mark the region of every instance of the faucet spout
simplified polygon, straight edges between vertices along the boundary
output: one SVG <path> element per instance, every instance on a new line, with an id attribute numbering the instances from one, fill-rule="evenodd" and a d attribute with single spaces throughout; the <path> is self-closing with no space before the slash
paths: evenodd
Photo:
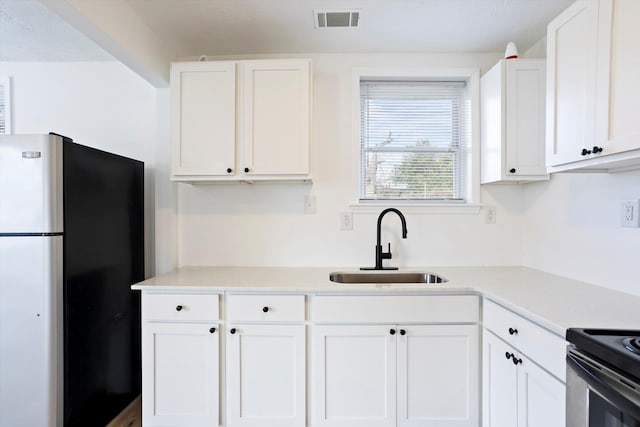
<path id="1" fill-rule="evenodd" d="M 404 216 L 398 209 L 394 208 L 387 208 L 381 212 L 378 218 L 377 223 L 377 245 L 381 245 L 381 230 L 382 220 L 385 215 L 390 212 L 396 213 L 399 217 L 401 221 L 402 233 L 402 238 L 405 239 L 407 238 L 407 233 L 406 220 Z"/>
<path id="2" fill-rule="evenodd" d="M 406 219 L 402 213 L 397 208 L 387 208 L 381 212 L 377 220 L 376 253 L 375 267 L 362 267 L 361 270 L 397 270 L 397 267 L 383 267 L 382 263 L 383 259 L 391 259 L 392 255 L 389 242 L 388 251 L 386 252 L 383 251 L 381 241 L 381 228 L 383 217 L 390 212 L 396 213 L 400 217 L 402 228 L 402 238 L 406 240 L 407 234 Z"/>

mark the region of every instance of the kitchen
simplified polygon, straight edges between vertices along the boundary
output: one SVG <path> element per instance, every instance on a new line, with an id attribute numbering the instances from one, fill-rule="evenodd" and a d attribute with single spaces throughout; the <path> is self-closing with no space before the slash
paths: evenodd
<path id="1" fill-rule="evenodd" d="M 147 262 L 149 275 L 167 272 L 177 265 L 297 266 L 331 266 L 352 268 L 372 263 L 377 212 L 354 212 L 352 231 L 340 231 L 339 212 L 349 211 L 355 200 L 353 160 L 351 68 L 360 67 L 438 67 L 479 67 L 484 74 L 502 57 L 507 38 L 491 53 L 382 53 L 286 55 L 313 59 L 313 140 L 312 148 L 313 184 L 287 185 L 262 183 L 254 185 L 196 186 L 169 183 L 169 89 L 154 89 L 119 64 L 110 62 L 85 64 L 53 63 L 34 65 L 2 62 L 2 74 L 13 76 L 13 133 L 47 132 L 53 130 L 74 135 L 75 140 L 98 141 L 110 149 L 128 152 L 153 166 L 147 178 L 149 211 L 148 254 L 157 253 Z M 390 221 L 387 236 L 393 238 L 394 264 L 403 267 L 440 266 L 525 266 L 639 296 L 637 285 L 640 275 L 632 257 L 638 241 L 637 229 L 619 227 L 620 201 L 638 198 L 638 171 L 611 174 L 553 174 L 550 181 L 524 185 L 485 185 L 480 188 L 480 203 L 496 207 L 496 224 L 486 224 L 484 210 L 477 214 L 411 213 L 407 210 L 409 237 L 400 241 L 397 224 Z M 44 112 L 37 114 L 23 87 L 38 87 L 43 95 L 51 92 L 63 81 L 72 89 L 83 77 L 89 81 L 86 90 L 70 91 L 76 99 L 57 108 L 58 120 Z M 92 92 L 110 89 L 124 98 L 110 99 L 89 118 L 83 105 L 93 105 Z M 520 47 L 523 56 L 540 57 L 544 52 L 544 27 L 538 39 Z M 304 197 L 315 196 L 316 214 L 304 214 Z M 90 76 L 103 76 L 101 83 L 91 85 Z M 134 39 L 121 49 L 136 50 Z M 132 141 L 145 141 L 144 148 Z"/>

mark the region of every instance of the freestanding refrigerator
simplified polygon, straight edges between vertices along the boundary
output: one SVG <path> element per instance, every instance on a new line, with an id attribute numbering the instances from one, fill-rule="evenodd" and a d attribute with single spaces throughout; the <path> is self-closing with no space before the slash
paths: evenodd
<path id="1" fill-rule="evenodd" d="M 138 294 L 130 291 L 130 285 L 144 279 L 144 166 L 141 162 L 74 143 L 71 139 L 54 134 L 44 135 L 0 135 L 0 427 L 103 427 L 140 394 L 140 331 Z"/>

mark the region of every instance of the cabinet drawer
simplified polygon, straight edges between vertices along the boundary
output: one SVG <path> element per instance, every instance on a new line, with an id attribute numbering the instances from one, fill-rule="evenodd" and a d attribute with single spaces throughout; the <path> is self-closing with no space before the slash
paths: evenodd
<path id="1" fill-rule="evenodd" d="M 142 299 L 142 319 L 146 321 L 211 321 L 219 319 L 219 296 L 210 294 L 143 294 Z"/>
<path id="2" fill-rule="evenodd" d="M 555 375 L 565 382 L 565 364 L 566 342 L 563 338 L 558 336 L 517 314 L 489 300 L 485 300 L 483 310 L 484 318 L 483 323 L 485 328 L 491 331 L 519 351 Z"/>
<path id="3" fill-rule="evenodd" d="M 314 298 L 312 305 L 312 313 L 313 321 L 319 323 L 400 323 L 409 322 L 432 323 L 475 323 L 479 321 L 479 297 L 471 295 L 449 296 L 402 295 L 396 296 L 319 296 Z"/>
<path id="4" fill-rule="evenodd" d="M 269 321 L 273 322 L 288 321 L 305 321 L 305 295 L 276 295 L 262 294 L 260 295 L 229 295 L 226 300 L 227 304 L 227 318 L 231 321 Z"/>

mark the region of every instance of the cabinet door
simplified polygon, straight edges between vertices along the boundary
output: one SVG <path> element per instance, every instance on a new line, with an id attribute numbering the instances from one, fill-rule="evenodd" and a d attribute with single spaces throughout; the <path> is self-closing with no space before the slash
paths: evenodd
<path id="1" fill-rule="evenodd" d="M 520 356 L 521 362 L 518 366 L 518 426 L 527 427 L 565 427 L 565 385 L 553 376 L 525 357 Z"/>
<path id="2" fill-rule="evenodd" d="M 547 119 L 546 123 L 547 165 L 554 166 L 582 159 L 581 149 L 591 149 L 595 141 L 595 118 L 596 69 L 598 26 L 598 1 L 578 0 L 549 24 L 547 36 Z"/>
<path id="3" fill-rule="evenodd" d="M 506 126 L 506 160 L 504 173 L 508 176 L 523 177 L 530 175 L 546 175 L 545 152 L 545 61 L 534 59 L 523 59 L 519 60 L 505 60 L 506 76 L 505 88 Z"/>
<path id="4" fill-rule="evenodd" d="M 597 116 L 598 130 L 595 144 L 603 148 L 602 154 L 610 154 L 640 148 L 640 122 L 637 115 L 640 110 L 640 57 L 640 39 L 637 32 L 638 21 L 640 21 L 640 3 L 636 0 L 600 0 L 600 42 L 598 56 L 598 93 L 597 104 L 599 109 Z"/>
<path id="5" fill-rule="evenodd" d="M 511 355 L 516 353 L 514 349 L 509 346 L 500 339 L 485 329 L 483 335 L 483 427 L 514 427 L 518 425 L 517 373 L 519 369 L 513 364 Z"/>
<path id="6" fill-rule="evenodd" d="M 195 62 L 174 63 L 171 70 L 172 142 L 172 174 L 177 178 L 188 176 L 204 177 L 211 176 L 227 176 L 234 173 L 235 163 L 236 70 L 234 62 Z"/>
<path id="7" fill-rule="evenodd" d="M 219 335 L 216 325 L 193 324 L 143 323 L 142 359 L 142 373 L 143 377 L 142 392 L 144 426 L 201 427 L 217 426 L 219 422 L 218 408 L 219 404 Z"/>
<path id="8" fill-rule="evenodd" d="M 313 369 L 311 381 L 314 385 L 313 400 L 313 426 L 352 427 L 394 427 L 396 423 L 396 327 L 380 325 L 339 326 L 314 326 L 313 335 Z M 389 333 L 393 328 L 394 336 Z"/>
<path id="9" fill-rule="evenodd" d="M 243 84 L 242 127 L 243 155 L 241 168 L 249 175 L 305 175 L 309 173 L 310 107 L 310 60 L 260 60 L 260 61 L 243 61 Z"/>
<path id="10" fill-rule="evenodd" d="M 306 375 L 305 364 L 305 325 L 234 325 L 235 334 L 227 333 L 227 397 L 229 426 L 247 426 L 264 427 L 275 426 L 304 427 L 306 419 L 305 405 L 306 399 L 305 379 Z"/>
<path id="11" fill-rule="evenodd" d="M 399 326 L 399 335 L 397 339 L 397 376 L 398 427 L 477 427 L 479 422 L 479 377 L 478 325 L 430 325 L 428 326 Z"/>

